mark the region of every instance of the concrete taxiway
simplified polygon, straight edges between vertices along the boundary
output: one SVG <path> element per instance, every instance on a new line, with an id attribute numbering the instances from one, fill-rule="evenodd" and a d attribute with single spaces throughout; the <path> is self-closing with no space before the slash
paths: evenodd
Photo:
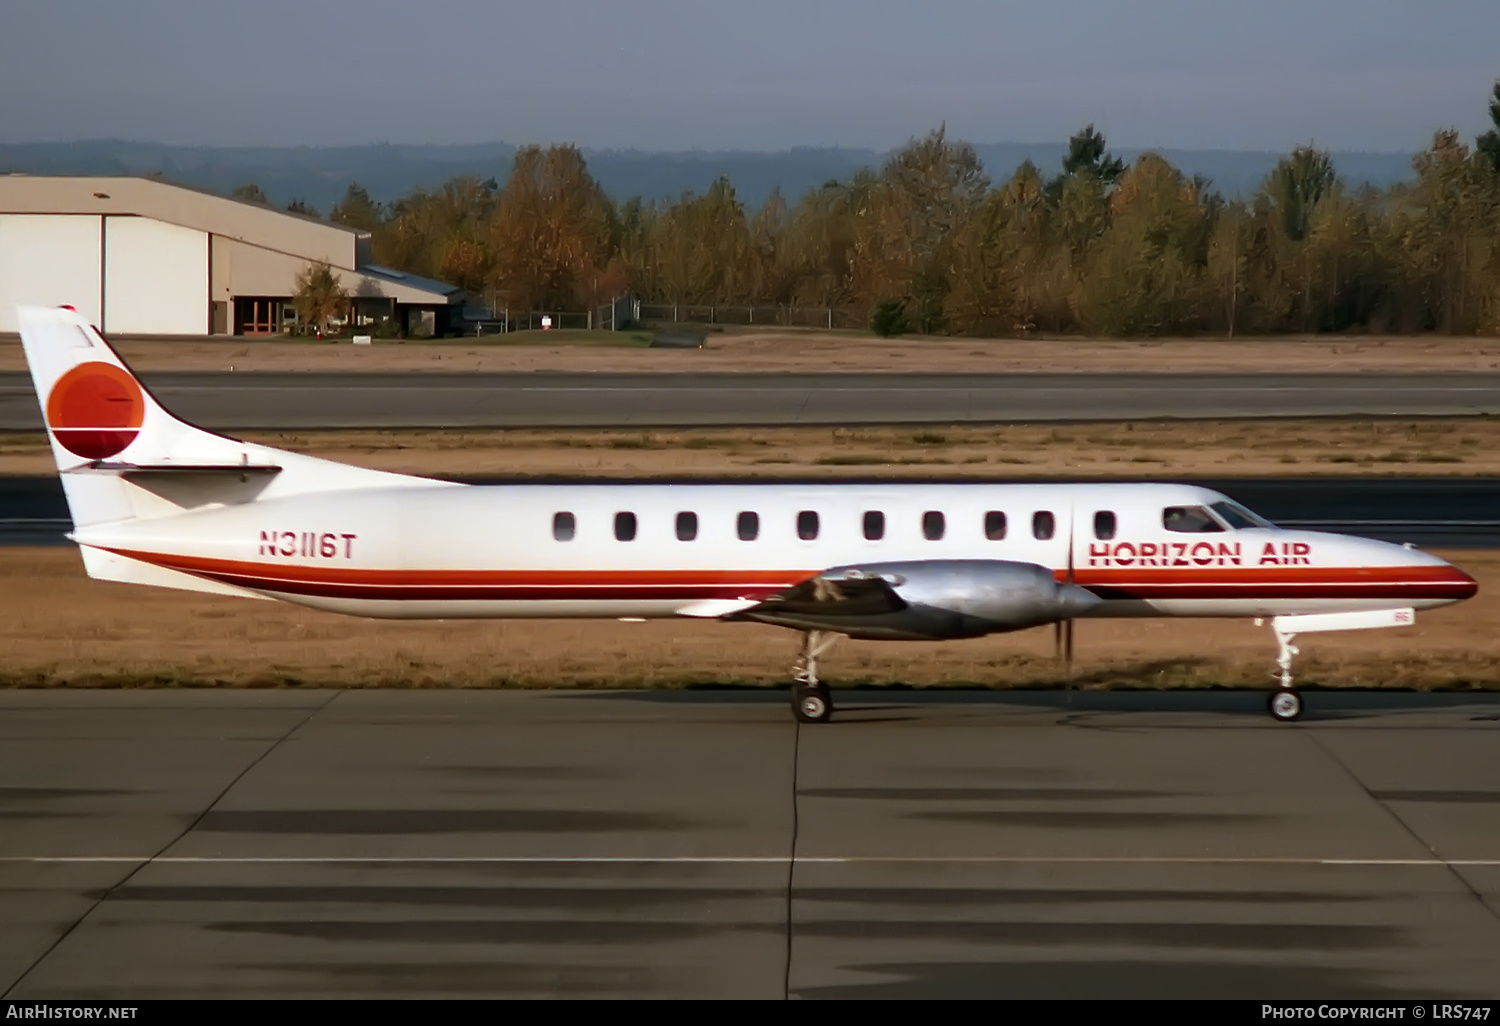
<path id="1" fill-rule="evenodd" d="M 614 427 L 1091 421 L 1158 418 L 1241 418 L 1331 416 L 1462 416 L 1500 413 L 1500 374 L 944 374 L 694 374 L 544 373 L 504 374 L 476 373 L 434 373 L 151 373 L 142 378 L 169 409 L 194 423 L 220 430 L 354 428 Z M 0 374 L 0 430 L 40 430 L 40 416 L 29 378 L 23 374 Z"/>
<path id="2" fill-rule="evenodd" d="M 1308 719 L 1287 727 L 1265 718 L 1262 695 L 1235 693 L 835 693 L 844 710 L 832 725 L 797 728 L 777 692 L 10 692 L 0 694 L 0 986 L 6 997 L 469 996 L 1019 997 L 1496 998 L 1500 989 L 1500 695 L 1310 694 Z"/>

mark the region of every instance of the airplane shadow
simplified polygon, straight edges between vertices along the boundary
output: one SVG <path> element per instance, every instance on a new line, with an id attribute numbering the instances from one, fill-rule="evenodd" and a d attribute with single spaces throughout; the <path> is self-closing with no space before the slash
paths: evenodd
<path id="1" fill-rule="evenodd" d="M 1065 713 L 1178 713 L 1267 718 L 1266 704 L 1271 690 L 1235 689 L 1107 690 L 1092 688 L 993 689 L 953 687 L 916 689 L 899 685 L 831 687 L 837 718 L 852 713 L 853 722 L 869 719 L 893 723 L 892 713 L 908 713 L 899 720 L 919 720 L 921 711 L 957 706 Z M 1300 688 L 1306 706 L 1301 722 L 1347 720 L 1413 712 L 1466 710 L 1471 721 L 1500 721 L 1500 692 L 1326 689 Z M 715 685 L 674 690 L 556 692 L 558 699 L 591 701 L 614 700 L 685 706 L 722 705 L 778 705 L 788 702 L 787 687 Z"/>

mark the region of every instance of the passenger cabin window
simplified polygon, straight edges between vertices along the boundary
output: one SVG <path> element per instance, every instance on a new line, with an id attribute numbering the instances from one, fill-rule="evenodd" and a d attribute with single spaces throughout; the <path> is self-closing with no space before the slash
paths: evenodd
<path id="1" fill-rule="evenodd" d="M 868 540 L 882 540 L 885 529 L 885 517 L 882 511 L 866 511 L 863 515 L 862 525 L 864 537 Z"/>
<path id="2" fill-rule="evenodd" d="M 1115 537 L 1117 528 L 1116 514 L 1111 511 L 1097 511 L 1094 516 L 1094 536 L 1100 540 L 1111 540 Z"/>
<path id="3" fill-rule="evenodd" d="M 1204 507 L 1194 506 L 1176 506 L 1165 508 L 1163 512 L 1163 526 L 1167 531 L 1181 533 L 1216 533 L 1225 531 L 1223 527 Z"/>
<path id="4" fill-rule="evenodd" d="M 738 514 L 736 525 L 738 538 L 744 541 L 753 541 L 758 537 L 759 523 L 758 514 L 752 511 L 743 511 Z"/>
<path id="5" fill-rule="evenodd" d="M 928 540 L 934 541 L 943 539 L 945 531 L 945 518 L 943 513 L 939 511 L 926 511 L 922 517 L 922 528 L 924 537 Z"/>
<path id="6" fill-rule="evenodd" d="M 552 531 L 555 541 L 571 541 L 575 537 L 576 529 L 576 522 L 574 514 L 570 512 L 556 512 L 553 518 Z"/>
<path id="7" fill-rule="evenodd" d="M 698 531 L 698 519 L 695 512 L 683 511 L 676 515 L 675 525 L 676 535 L 680 541 L 694 541 Z"/>
<path id="8" fill-rule="evenodd" d="M 637 518 L 633 512 L 616 512 L 614 520 L 614 529 L 615 537 L 620 541 L 632 541 L 636 537 L 637 529 Z"/>
<path id="9" fill-rule="evenodd" d="M 798 513 L 796 523 L 798 537 L 802 540 L 813 540 L 817 538 L 819 531 L 819 516 L 817 512 L 804 510 Z"/>
<path id="10" fill-rule="evenodd" d="M 1033 537 L 1039 540 L 1048 540 L 1054 537 L 1056 526 L 1055 515 L 1049 511 L 1038 511 L 1033 514 L 1032 523 Z"/>
<path id="11" fill-rule="evenodd" d="M 1005 540 L 1007 531 L 1007 518 L 1005 513 L 1001 511 L 987 511 L 984 518 L 984 530 L 986 539 L 993 541 Z"/>

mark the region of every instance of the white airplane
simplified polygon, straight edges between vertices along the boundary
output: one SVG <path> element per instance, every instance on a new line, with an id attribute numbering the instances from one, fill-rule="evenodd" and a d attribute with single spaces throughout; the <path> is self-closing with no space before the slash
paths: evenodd
<path id="1" fill-rule="evenodd" d="M 1297 633 L 1408 625 L 1416 611 L 1462 601 L 1478 591 L 1473 577 L 1414 548 L 1347 536 L 1280 529 L 1217 492 L 1199 487 L 1151 483 L 1087 484 L 614 484 L 474 486 L 353 467 L 212 434 L 176 419 L 155 400 L 94 328 L 71 308 L 22 307 L 20 331 L 87 572 L 94 578 L 258 599 L 277 599 L 346 614 L 388 618 L 682 618 L 757 621 L 802 631 L 804 644 L 793 668 L 793 711 L 804 722 L 826 722 L 834 706 L 818 671 L 818 657 L 838 635 L 867 639 L 964 639 L 1052 624 L 1070 657 L 1073 620 L 1088 617 L 1268 617 L 1279 646 L 1279 681 L 1268 707 L 1277 720 L 1298 719 L 1304 706 L 1290 675 Z"/>

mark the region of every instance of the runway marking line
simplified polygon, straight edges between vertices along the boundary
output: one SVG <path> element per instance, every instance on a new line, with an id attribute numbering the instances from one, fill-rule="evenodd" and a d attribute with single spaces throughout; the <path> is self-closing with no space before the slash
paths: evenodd
<path id="1" fill-rule="evenodd" d="M 572 857 L 516 856 L 286 856 L 162 856 L 0 856 L 0 864 L 97 864 L 136 863 L 187 864 L 685 864 L 786 864 L 962 863 L 985 864 L 1152 864 L 1309 865 L 1367 867 L 1500 867 L 1500 859 L 1253 857 L 1174 857 L 918 856 L 581 856 Z"/>

